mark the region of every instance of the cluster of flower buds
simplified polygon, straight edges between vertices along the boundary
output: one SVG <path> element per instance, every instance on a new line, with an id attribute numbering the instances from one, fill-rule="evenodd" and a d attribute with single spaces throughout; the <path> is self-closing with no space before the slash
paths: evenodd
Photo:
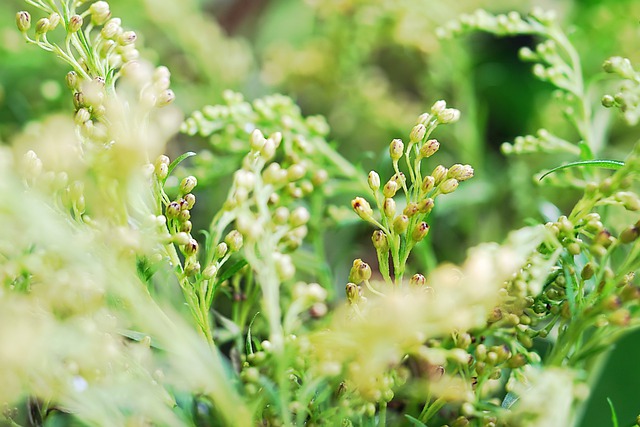
<path id="1" fill-rule="evenodd" d="M 498 35 L 506 35 L 539 33 L 543 31 L 545 27 L 550 27 L 554 25 L 557 18 L 555 12 L 551 11 L 545 11 L 539 8 L 534 8 L 529 15 L 524 17 L 517 12 L 510 12 L 506 14 L 502 14 L 494 15 L 482 9 L 477 10 L 472 14 L 466 14 L 462 15 L 457 19 L 449 22 L 443 27 L 437 29 L 437 35 L 442 38 L 456 36 L 465 32 L 476 30 L 486 31 Z"/>
<path id="2" fill-rule="evenodd" d="M 604 62 L 603 67 L 604 71 L 608 73 L 615 74 L 624 79 L 617 93 L 613 95 L 604 95 L 602 99 L 602 105 L 608 108 L 614 107 L 619 108 L 622 113 L 625 120 L 631 125 L 635 125 L 640 119 L 640 83 L 638 83 L 638 73 L 633 67 L 629 59 L 620 57 L 612 57 Z"/>
<path id="3" fill-rule="evenodd" d="M 557 136 L 552 134 L 547 129 L 539 129 L 535 135 L 517 136 L 512 144 L 506 142 L 501 145 L 501 150 L 505 155 L 543 152 L 545 153 L 562 152 L 566 152 L 574 154 L 579 154 L 579 149 L 576 145 Z"/>
<path id="4" fill-rule="evenodd" d="M 377 218 L 369 202 L 364 197 L 355 197 L 350 205 L 359 217 L 379 228 L 371 237 L 377 253 L 382 275 L 389 281 L 387 262 L 390 251 L 392 257 L 406 260 L 406 256 L 413 246 L 425 238 L 430 228 L 425 220 L 433 208 L 437 196 L 454 192 L 460 183 L 473 177 L 474 172 L 472 167 L 468 165 L 456 164 L 448 168 L 438 165 L 429 176 L 422 177 L 422 161 L 431 157 L 438 151 L 440 144 L 437 140 L 429 138 L 434 129 L 441 124 L 453 123 L 459 119 L 460 112 L 452 108 L 448 108 L 445 101 L 440 100 L 433 105 L 429 112 L 421 115 L 409 135 L 409 140 L 406 145 L 401 139 L 394 139 L 389 146 L 389 153 L 395 172 L 386 183 L 382 184 L 379 174 L 374 171 L 369 172 L 368 183 L 381 217 Z M 399 208 L 395 196 L 400 192 L 406 195 L 406 204 Z M 399 163 L 403 157 L 408 168 L 409 179 L 400 169 Z M 399 254 L 400 246 L 408 253 Z"/>

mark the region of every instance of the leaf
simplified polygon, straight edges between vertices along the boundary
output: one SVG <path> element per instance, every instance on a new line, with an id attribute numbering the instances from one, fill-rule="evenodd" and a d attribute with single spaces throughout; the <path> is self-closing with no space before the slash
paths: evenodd
<path id="1" fill-rule="evenodd" d="M 614 406 L 610 398 L 607 397 L 607 401 L 611 410 L 611 414 L 612 423 L 613 427 L 619 427 L 617 416 Z"/>
<path id="2" fill-rule="evenodd" d="M 162 182 L 163 186 L 165 184 L 167 177 L 169 177 L 174 169 L 183 161 L 188 158 L 196 155 L 196 153 L 194 152 L 187 152 L 185 153 L 184 153 L 178 157 L 172 162 L 170 164 L 168 168 L 168 172 L 167 175 Z"/>
<path id="3" fill-rule="evenodd" d="M 420 427 L 427 427 L 427 425 L 423 423 L 419 420 L 418 419 L 407 414 L 403 415 L 408 419 L 411 424 L 412 425 Z"/>
<path id="4" fill-rule="evenodd" d="M 571 162 L 567 164 L 559 166 L 548 171 L 542 175 L 539 179 L 540 181 L 550 174 L 563 169 L 582 166 L 590 166 L 608 169 L 612 169 L 617 170 L 624 166 L 624 162 L 616 160 L 588 160 L 586 161 L 581 161 Z"/>
<path id="5" fill-rule="evenodd" d="M 256 312 L 256 313 L 253 317 L 248 327 L 248 329 L 246 341 L 246 349 L 247 355 L 253 354 L 254 352 L 252 341 L 252 337 L 251 330 L 253 324 L 256 318 L 260 313 L 261 312 Z"/>
<path id="6" fill-rule="evenodd" d="M 230 278 L 234 275 L 248 263 L 245 259 L 242 259 L 223 272 L 216 282 L 216 287 L 217 287 L 226 280 Z"/>

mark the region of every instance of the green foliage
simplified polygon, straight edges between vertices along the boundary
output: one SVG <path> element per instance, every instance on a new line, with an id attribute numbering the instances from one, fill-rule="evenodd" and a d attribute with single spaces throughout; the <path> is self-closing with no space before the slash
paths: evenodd
<path id="1" fill-rule="evenodd" d="M 14 22 L 29 48 L 20 55 L 34 58 L 37 46 L 67 65 L 68 107 L 61 113 L 33 110 L 32 122 L 17 133 L 19 119 L 3 128 L 13 143 L 0 149 L 0 192 L 7 201 L 0 210 L 0 340 L 1 401 L 7 425 L 337 425 L 496 426 L 577 425 L 608 349 L 640 324 L 640 292 L 635 275 L 640 269 L 640 143 L 617 149 L 609 112 L 594 100 L 614 87 L 585 68 L 579 49 L 552 11 L 464 14 L 441 29 L 416 27 L 416 16 L 433 21 L 454 17 L 471 5 L 417 9 L 417 2 L 312 2 L 290 8 L 280 3 L 264 13 L 274 21 L 246 31 L 266 37 L 256 47 L 261 64 L 252 64 L 245 41 L 228 37 L 192 2 L 145 1 L 142 10 L 122 5 L 150 34 L 145 47 L 114 13 L 118 1 L 24 0 Z M 522 47 L 519 58 L 534 63 L 533 74 L 556 90 L 546 108 L 562 114 L 539 114 L 545 128 L 502 145 L 502 151 L 520 168 L 514 175 L 489 147 L 470 81 L 445 58 L 448 52 L 470 70 L 472 59 L 452 40 L 440 43 L 437 38 L 481 31 L 496 37 L 530 36 L 536 47 Z M 616 107 L 630 125 L 638 121 L 638 75 L 628 59 L 611 57 L 603 69 L 623 81 L 615 95 L 602 96 L 603 107 Z M 279 45 L 272 33 L 287 10 L 317 25 L 291 30 L 298 38 Z M 304 107 L 329 115 L 309 115 L 290 96 L 270 94 L 247 101 L 239 91 L 271 92 L 271 85 L 291 91 Z M 144 56 L 172 60 L 188 57 L 173 89 L 169 68 L 150 64 Z M 529 226 L 516 219 L 499 226 L 505 198 L 514 197 Z M 462 111 L 425 100 L 429 92 L 449 93 Z M 504 241 L 465 248 L 493 221 L 489 234 Z M 249 68 L 261 67 L 259 90 Z M 609 399 L 613 425 L 619 417 Z M 551 168 L 532 180 L 535 170 Z M 429 64 L 426 53 L 441 59 Z M 9 68 L 26 66 L 23 58 Z"/>

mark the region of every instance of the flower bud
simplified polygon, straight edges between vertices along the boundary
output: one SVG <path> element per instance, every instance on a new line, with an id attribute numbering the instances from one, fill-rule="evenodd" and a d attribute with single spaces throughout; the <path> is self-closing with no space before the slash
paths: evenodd
<path id="1" fill-rule="evenodd" d="M 191 240 L 191 238 L 187 233 L 183 232 L 179 232 L 172 236 L 172 242 L 179 245 L 184 245 L 188 244 Z"/>
<path id="2" fill-rule="evenodd" d="M 83 18 L 79 15 L 76 14 L 70 17 L 67 29 L 69 33 L 74 33 L 78 31 L 82 28 L 83 22 Z"/>
<path id="3" fill-rule="evenodd" d="M 410 285 L 418 287 L 422 287 L 426 285 L 426 279 L 424 275 L 420 274 L 415 274 L 410 278 L 409 283 Z"/>
<path id="4" fill-rule="evenodd" d="M 276 271 L 279 279 L 283 281 L 291 279 L 295 274 L 295 268 L 293 264 L 292 260 L 290 256 L 285 254 L 274 254 L 275 262 Z"/>
<path id="5" fill-rule="evenodd" d="M 430 157 L 438 151 L 440 147 L 440 143 L 435 139 L 431 139 L 427 141 L 422 145 L 419 150 L 419 157 L 422 158 L 428 158 Z"/>
<path id="6" fill-rule="evenodd" d="M 260 151 L 264 145 L 266 141 L 266 139 L 263 134 L 259 129 L 254 129 L 251 134 L 250 140 L 250 144 L 251 148 L 252 149 L 256 151 Z"/>
<path id="7" fill-rule="evenodd" d="M 29 13 L 25 11 L 21 11 L 16 14 L 16 24 L 20 32 L 24 33 L 28 31 L 30 29 L 31 25 L 31 17 Z"/>
<path id="8" fill-rule="evenodd" d="M 45 33 L 48 31 L 50 23 L 48 18 L 42 18 L 36 22 L 36 35 L 40 35 Z"/>
<path id="9" fill-rule="evenodd" d="M 209 264 L 202 272 L 202 274 L 205 279 L 210 280 L 214 277 L 215 277 L 218 271 L 217 265 L 213 264 Z"/>
<path id="10" fill-rule="evenodd" d="M 387 237 L 385 233 L 381 230 L 375 230 L 372 236 L 372 243 L 376 250 L 381 251 L 385 251 L 389 249 Z"/>
<path id="11" fill-rule="evenodd" d="M 617 201 L 621 202 L 626 209 L 632 211 L 636 211 L 640 210 L 640 199 L 635 193 L 631 192 L 619 192 L 614 195 L 614 197 Z"/>
<path id="12" fill-rule="evenodd" d="M 431 175 L 434 179 L 434 185 L 438 185 L 446 178 L 448 171 L 449 170 L 442 165 L 438 165 L 433 171 Z"/>
<path id="13" fill-rule="evenodd" d="M 392 218 L 395 216 L 396 208 L 396 204 L 394 199 L 392 198 L 387 198 L 384 200 L 383 207 L 383 211 L 386 217 L 388 218 Z"/>
<path id="14" fill-rule="evenodd" d="M 389 148 L 390 156 L 393 161 L 396 161 L 400 159 L 403 154 L 404 150 L 404 145 L 401 139 L 394 139 L 390 144 Z"/>
<path id="15" fill-rule="evenodd" d="M 79 108 L 74 116 L 74 120 L 77 125 L 81 125 L 91 119 L 91 115 L 89 111 L 85 108 Z"/>
<path id="16" fill-rule="evenodd" d="M 181 194 L 187 194 L 192 192 L 193 190 L 197 185 L 197 179 L 193 176 L 186 176 L 181 182 L 179 190 Z"/>
<path id="17" fill-rule="evenodd" d="M 430 228 L 428 224 L 426 222 L 422 222 L 418 224 L 417 224 L 412 233 L 412 238 L 415 242 L 419 242 L 424 239 L 428 233 Z"/>
<path id="18" fill-rule="evenodd" d="M 456 109 L 450 108 L 446 108 L 439 114 L 438 115 L 438 122 L 444 124 L 454 123 L 455 122 L 459 120 L 460 116 L 460 111 Z"/>
<path id="19" fill-rule="evenodd" d="M 129 45 L 134 43 L 136 41 L 137 37 L 136 33 L 133 31 L 126 31 L 121 34 L 118 38 L 118 43 L 123 46 Z"/>
<path id="20" fill-rule="evenodd" d="M 185 209 L 189 210 L 193 208 L 195 204 L 196 200 L 196 196 L 191 193 L 184 195 L 183 199 L 185 203 Z"/>
<path id="21" fill-rule="evenodd" d="M 387 182 L 383 188 L 383 195 L 387 198 L 391 198 L 395 196 L 399 187 L 398 183 L 395 181 L 391 180 Z"/>
<path id="22" fill-rule="evenodd" d="M 166 106 L 172 103 L 175 99 L 175 94 L 171 89 L 167 89 L 167 90 L 161 92 L 157 97 L 155 101 L 155 105 L 157 108 L 161 108 Z"/>
<path id="23" fill-rule="evenodd" d="M 431 198 L 427 198 L 422 200 L 418 203 L 418 208 L 419 212 L 423 214 L 427 214 L 430 213 L 434 206 L 434 200 Z"/>
<path id="24" fill-rule="evenodd" d="M 394 219 L 393 224 L 393 229 L 396 234 L 402 234 L 406 232 L 408 227 L 409 222 L 409 218 L 405 215 L 399 215 Z"/>
<path id="25" fill-rule="evenodd" d="M 224 240 L 228 247 L 232 252 L 236 252 L 242 248 L 243 244 L 243 238 L 240 232 L 236 230 L 231 230 L 226 236 Z"/>
<path id="26" fill-rule="evenodd" d="M 353 305 L 359 303 L 361 299 L 361 288 L 355 284 L 353 283 L 348 283 L 345 289 L 348 302 Z"/>
<path id="27" fill-rule="evenodd" d="M 308 210 L 304 207 L 301 206 L 296 208 L 292 211 L 290 216 L 289 221 L 293 229 L 294 228 L 306 224 L 310 218 L 310 214 Z"/>
<path id="28" fill-rule="evenodd" d="M 372 191 L 377 191 L 380 187 L 381 181 L 380 183 L 380 178 L 377 172 L 373 171 L 371 171 L 368 176 L 368 184 Z"/>
<path id="29" fill-rule="evenodd" d="M 172 202 L 166 207 L 165 212 L 165 216 L 169 219 L 177 218 L 181 211 L 181 207 L 179 203 L 177 202 Z"/>
<path id="30" fill-rule="evenodd" d="M 409 217 L 410 218 L 415 215 L 419 211 L 418 204 L 414 202 L 409 202 L 403 211 L 403 214 Z"/>
<path id="31" fill-rule="evenodd" d="M 70 89 L 74 90 L 78 90 L 79 88 L 79 79 L 77 74 L 75 71 L 71 71 L 67 73 L 66 78 L 66 83 L 69 88 Z"/>
<path id="32" fill-rule="evenodd" d="M 185 255 L 193 255 L 197 253 L 198 247 L 198 243 L 195 239 L 191 238 L 187 244 L 185 245 L 184 250 Z"/>
<path id="33" fill-rule="evenodd" d="M 55 29 L 59 24 L 61 19 L 60 15 L 57 13 L 53 13 L 48 17 L 49 21 L 49 25 L 47 31 L 51 31 Z"/>
<path id="34" fill-rule="evenodd" d="M 636 227 L 637 226 L 634 226 L 627 228 L 620 233 L 619 238 L 621 243 L 626 244 L 630 243 L 636 240 L 640 235 L 640 228 Z"/>
<path id="35" fill-rule="evenodd" d="M 454 164 L 449 170 L 447 176 L 450 178 L 454 178 L 460 182 L 470 179 L 474 174 L 474 169 L 469 165 Z"/>
<path id="36" fill-rule="evenodd" d="M 417 143 L 422 141 L 426 134 L 426 128 L 423 123 L 418 123 L 418 124 L 414 126 L 410 134 L 410 141 L 413 143 Z"/>
<path id="37" fill-rule="evenodd" d="M 443 194 L 448 194 L 456 190 L 459 184 L 458 182 L 459 181 L 454 178 L 449 178 L 440 185 L 440 192 Z"/>
<path id="38" fill-rule="evenodd" d="M 615 73 L 627 79 L 633 80 L 635 77 L 635 71 L 629 59 L 617 56 L 615 56 L 608 59 L 604 62 L 603 67 L 604 71 L 608 73 Z"/>
<path id="39" fill-rule="evenodd" d="M 371 220 L 373 215 L 373 211 L 371 207 L 367 201 L 361 197 L 357 197 L 352 200 L 352 207 L 357 214 L 361 218 L 365 220 Z"/>
<path id="40" fill-rule="evenodd" d="M 191 221 L 188 220 L 181 223 L 179 229 L 181 232 L 190 233 L 191 233 L 193 226 Z"/>
<path id="41" fill-rule="evenodd" d="M 581 272 L 581 278 L 584 280 L 589 280 L 594 275 L 595 271 L 595 269 L 593 263 L 589 262 L 590 263 L 585 264 Z"/>
<path id="42" fill-rule="evenodd" d="M 110 9 L 109 8 L 109 4 L 105 1 L 99 1 L 92 4 L 89 8 L 89 12 L 91 15 L 92 24 L 96 25 L 103 25 L 108 20 L 111 15 Z"/>
<path id="43" fill-rule="evenodd" d="M 360 259 L 356 259 L 353 263 L 349 276 L 349 282 L 353 282 L 355 284 L 359 284 L 362 282 L 371 279 L 372 271 L 369 265 Z"/>
<path id="44" fill-rule="evenodd" d="M 442 100 L 437 100 L 433 105 L 430 110 L 432 115 L 437 116 L 446 108 L 446 101 Z"/>
<path id="45" fill-rule="evenodd" d="M 421 186 L 421 190 L 425 193 L 427 193 L 431 191 L 435 186 L 435 179 L 433 176 L 429 175 L 424 178 Z"/>
<path id="46" fill-rule="evenodd" d="M 228 250 L 228 245 L 224 242 L 222 242 L 217 245 L 215 250 L 214 257 L 217 259 L 224 257 L 227 254 Z"/>
<path id="47" fill-rule="evenodd" d="M 296 181 L 300 179 L 305 175 L 306 171 L 305 167 L 301 164 L 294 164 L 287 168 L 287 179 L 290 181 Z"/>

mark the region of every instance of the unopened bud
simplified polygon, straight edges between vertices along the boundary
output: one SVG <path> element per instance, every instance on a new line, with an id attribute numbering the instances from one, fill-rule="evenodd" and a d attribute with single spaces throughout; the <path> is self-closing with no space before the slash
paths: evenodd
<path id="1" fill-rule="evenodd" d="M 431 175 L 434 179 L 434 183 L 435 185 L 439 185 L 446 178 L 448 171 L 448 169 L 442 165 L 438 165 L 433 171 Z"/>
<path id="2" fill-rule="evenodd" d="M 386 198 L 390 198 L 394 197 L 398 190 L 399 186 L 397 182 L 392 180 L 391 180 L 387 182 L 383 188 L 383 194 Z"/>
<path id="3" fill-rule="evenodd" d="M 381 230 L 375 230 L 372 236 L 372 242 L 374 247 L 379 251 L 385 251 L 389 249 L 387 237 L 385 233 Z"/>
<path id="4" fill-rule="evenodd" d="M 228 247 L 232 252 L 236 252 L 242 248 L 243 244 L 243 238 L 241 234 L 236 230 L 231 230 L 226 236 L 224 240 Z"/>
<path id="5" fill-rule="evenodd" d="M 431 108 L 431 114 L 435 116 L 438 116 L 446 107 L 446 101 L 442 100 L 439 100 L 435 102 Z"/>
<path id="6" fill-rule="evenodd" d="M 461 182 L 469 179 L 474 176 L 474 169 L 469 165 L 454 164 L 449 170 L 447 176 L 450 178 L 454 178 Z"/>
<path id="7" fill-rule="evenodd" d="M 352 207 L 357 214 L 364 220 L 372 220 L 373 211 L 371 207 L 367 201 L 361 197 L 356 197 L 352 202 Z"/>
<path id="8" fill-rule="evenodd" d="M 66 82 L 69 89 L 75 90 L 79 89 L 79 79 L 77 74 L 75 71 L 71 71 L 67 73 L 66 78 Z"/>
<path id="9" fill-rule="evenodd" d="M 82 28 L 83 22 L 83 18 L 79 15 L 76 14 L 70 17 L 67 30 L 71 33 L 74 33 L 78 31 Z"/>
<path id="10" fill-rule="evenodd" d="M 390 143 L 389 150 L 390 156 L 393 161 L 396 161 L 400 159 L 403 154 L 404 150 L 404 145 L 401 139 L 395 139 Z"/>
<path id="11" fill-rule="evenodd" d="M 425 193 L 427 193 L 432 190 L 435 186 L 435 179 L 433 176 L 429 175 L 424 178 L 421 186 L 421 190 Z"/>
<path id="12" fill-rule="evenodd" d="M 49 21 L 48 31 L 51 31 L 55 29 L 59 24 L 61 19 L 60 15 L 57 13 L 53 13 L 48 17 Z"/>
<path id="13" fill-rule="evenodd" d="M 50 23 L 48 18 L 42 18 L 36 22 L 36 35 L 40 35 L 45 33 L 48 31 Z"/>
<path id="14" fill-rule="evenodd" d="M 459 120 L 460 116 L 460 111 L 456 109 L 450 108 L 446 108 L 439 114 L 438 115 L 438 122 L 444 124 L 454 123 L 455 122 Z"/>
<path id="15" fill-rule="evenodd" d="M 360 259 L 356 259 L 353 263 L 349 276 L 349 281 L 358 284 L 371 278 L 372 272 L 371 267 Z"/>
<path id="16" fill-rule="evenodd" d="M 440 192 L 443 194 L 448 194 L 456 190 L 459 184 L 458 182 L 459 181 L 454 178 L 449 178 L 441 184 L 440 188 Z"/>
<path id="17" fill-rule="evenodd" d="M 197 185 L 197 179 L 193 176 L 187 176 L 181 181 L 180 188 L 179 190 L 181 194 L 187 194 L 192 192 L 193 190 Z"/>
<path id="18" fill-rule="evenodd" d="M 289 220 L 290 223 L 293 228 L 306 224 L 310 218 L 310 213 L 305 207 L 299 206 L 292 211 Z"/>
<path id="19" fill-rule="evenodd" d="M 632 242 L 636 240 L 640 235 L 640 228 L 636 227 L 637 226 L 633 226 L 627 228 L 620 233 L 619 238 L 620 242 L 624 243 L 622 244 L 627 244 Z"/>
<path id="20" fill-rule="evenodd" d="M 371 171 L 368 176 L 368 184 L 372 191 L 377 191 L 380 187 L 381 181 L 380 183 L 380 178 L 378 173 L 374 171 Z"/>
<path id="21" fill-rule="evenodd" d="M 440 147 L 440 143 L 435 139 L 431 139 L 427 141 L 422 145 L 419 150 L 419 157 L 422 158 L 428 158 L 430 157 L 438 151 Z"/>
<path id="22" fill-rule="evenodd" d="M 16 14 L 16 24 L 20 32 L 24 33 L 28 31 L 30 29 L 31 25 L 31 17 L 29 13 L 25 11 L 21 11 Z"/>
<path id="23" fill-rule="evenodd" d="M 227 254 L 228 250 L 228 245 L 224 242 L 220 242 L 216 247 L 214 257 L 217 259 L 224 257 Z"/>
<path id="24" fill-rule="evenodd" d="M 159 108 L 166 106 L 172 103 L 175 99 L 175 94 L 171 89 L 167 89 L 167 90 L 162 91 L 157 97 L 155 101 L 155 106 Z"/>
<path id="25" fill-rule="evenodd" d="M 418 287 L 422 287 L 426 285 L 426 279 L 424 275 L 420 274 L 415 274 L 410 278 L 409 283 L 410 285 Z"/>
<path id="26" fill-rule="evenodd" d="M 109 7 L 109 4 L 105 1 L 99 1 L 92 4 L 89 8 L 89 12 L 91 15 L 92 23 L 95 25 L 101 25 L 105 23 L 109 18 L 111 14 Z"/>
<path id="27" fill-rule="evenodd" d="M 412 233 L 412 239 L 417 242 L 419 242 L 425 238 L 429 231 L 429 226 L 426 222 L 422 222 L 418 224 L 417 224 L 415 228 Z"/>
<path id="28" fill-rule="evenodd" d="M 414 216 L 415 214 L 419 212 L 419 208 L 417 203 L 413 202 L 409 202 L 403 211 L 403 214 L 409 217 L 410 218 Z"/>
<path id="29" fill-rule="evenodd" d="M 361 299 L 361 291 L 360 287 L 353 283 L 348 283 L 345 288 L 346 294 L 347 299 L 350 304 L 357 304 Z"/>
<path id="30" fill-rule="evenodd" d="M 417 143 L 422 141 L 426 134 L 426 128 L 423 123 L 418 123 L 418 124 L 414 126 L 410 134 L 410 141 L 413 143 Z"/>
<path id="31" fill-rule="evenodd" d="M 430 213 L 434 206 L 434 200 L 431 198 L 427 198 L 423 200 L 421 200 L 418 204 L 418 209 L 420 213 L 426 214 Z"/>
<path id="32" fill-rule="evenodd" d="M 395 216 L 396 210 L 396 204 L 394 199 L 392 198 L 387 198 L 384 200 L 383 207 L 383 211 L 386 217 L 388 218 L 392 218 Z"/>
<path id="33" fill-rule="evenodd" d="M 399 215 L 394 219 L 393 224 L 393 229 L 396 234 L 402 234 L 406 232 L 408 227 L 409 222 L 409 218 L 405 215 Z"/>

